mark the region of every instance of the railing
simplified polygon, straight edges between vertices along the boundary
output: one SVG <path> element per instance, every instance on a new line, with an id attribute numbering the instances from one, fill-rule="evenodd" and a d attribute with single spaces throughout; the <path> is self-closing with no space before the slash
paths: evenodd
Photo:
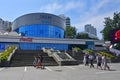
<path id="1" fill-rule="evenodd" d="M 106 48 L 104 47 L 95 47 L 95 50 L 106 50 Z"/>
<path id="2" fill-rule="evenodd" d="M 72 58 L 69 54 L 65 52 L 61 52 L 58 50 L 57 50 L 46 48 L 41 49 L 44 50 L 42 51 L 48 54 L 48 56 L 49 56 L 54 58 L 56 62 L 60 65 L 63 65 L 61 64 L 67 61 L 74 61 L 76 60 Z"/>
<path id="3" fill-rule="evenodd" d="M 9 52 L 7 49 L 2 53 L 0 61 L 0 67 L 6 67 L 10 66 L 10 62 L 13 55 L 14 55 L 15 51 L 17 48 L 16 46 L 13 50 L 12 48 L 12 51 Z M 11 50 L 11 49 L 10 49 L 10 50 Z"/>
<path id="4" fill-rule="evenodd" d="M 17 49 L 17 46 L 9 56 L 7 61 L 10 61 L 14 54 Z"/>
<path id="5" fill-rule="evenodd" d="M 109 51 L 113 53 L 114 55 L 119 56 L 120 56 L 120 50 L 118 50 L 113 48 L 109 48 Z"/>

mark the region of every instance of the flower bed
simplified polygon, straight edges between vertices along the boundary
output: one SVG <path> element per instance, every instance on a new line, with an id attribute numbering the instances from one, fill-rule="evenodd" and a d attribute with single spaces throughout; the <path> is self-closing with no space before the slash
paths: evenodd
<path id="1" fill-rule="evenodd" d="M 82 51 L 85 53 L 94 54 L 94 51 L 89 49 L 87 49 Z"/>
<path id="2" fill-rule="evenodd" d="M 7 61 L 10 55 L 13 51 L 15 48 L 15 46 L 12 46 L 8 48 L 0 54 L 0 66 L 8 66 L 8 63 L 10 62 Z"/>
<path id="3" fill-rule="evenodd" d="M 115 59 L 116 57 L 106 52 L 100 51 L 101 52 L 97 52 L 101 55 L 107 54 L 106 55 L 107 57 L 111 59 Z"/>

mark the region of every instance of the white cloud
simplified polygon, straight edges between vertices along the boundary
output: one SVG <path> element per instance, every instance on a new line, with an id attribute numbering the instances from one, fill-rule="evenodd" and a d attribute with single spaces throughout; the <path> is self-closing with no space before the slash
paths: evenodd
<path id="1" fill-rule="evenodd" d="M 64 6 L 63 10 L 66 12 L 73 9 L 78 9 L 79 10 L 83 8 L 84 4 L 83 5 L 81 1 L 81 3 L 79 2 L 69 2 Z"/>
<path id="2" fill-rule="evenodd" d="M 79 22 L 75 24 L 74 24 L 79 31 L 84 31 L 84 25 L 89 24 L 90 24 L 96 28 L 97 30 L 97 35 L 101 40 L 102 36 L 100 33 L 100 32 L 104 27 L 104 18 L 107 17 L 112 17 L 113 16 L 113 12 L 109 12 L 109 13 L 102 14 L 97 16 L 92 16 L 92 18 L 84 20 L 83 22 Z"/>
<path id="3" fill-rule="evenodd" d="M 109 0 L 101 0 L 100 2 L 95 4 L 95 5 L 92 6 L 90 12 L 91 10 L 92 14 L 96 14 L 99 9 L 109 2 Z"/>
<path id="4" fill-rule="evenodd" d="M 54 4 L 49 4 L 45 6 L 43 6 L 39 9 L 41 10 L 39 11 L 52 13 L 55 12 L 56 10 L 60 10 L 62 7 L 63 6 L 57 3 L 52 3 Z"/>
<path id="5" fill-rule="evenodd" d="M 97 3 L 94 3 L 94 0 L 93 2 L 94 4 L 88 8 L 88 4 L 87 6 L 86 1 L 70 1 L 66 3 L 60 3 L 56 2 L 50 3 L 41 7 L 40 10 L 40 11 L 45 12 L 47 12 L 57 14 L 64 14 L 68 12 L 71 13 L 73 13 L 71 16 L 68 17 L 78 16 L 73 18 L 75 18 L 77 22 L 73 24 L 72 25 L 76 27 L 78 30 L 79 31 L 84 31 L 84 25 L 89 24 L 93 25 L 97 30 L 98 31 L 97 34 L 100 38 L 101 40 L 102 36 L 100 33 L 100 32 L 104 27 L 104 22 L 103 24 L 104 18 L 109 16 L 112 17 L 114 12 L 118 11 L 120 10 L 119 6 L 118 8 L 115 9 L 117 10 L 112 11 L 107 11 L 109 12 L 105 11 L 107 12 L 102 14 L 98 12 L 100 11 L 99 10 L 104 7 L 110 3 L 111 5 L 111 3 L 115 3 L 115 4 L 119 2 L 119 0 L 113 1 L 115 0 L 101 0 Z M 71 11 L 73 11 L 73 10 L 77 12 L 77 14 L 73 14 L 75 13 Z M 85 10 L 87 8 L 90 10 Z M 71 20 L 74 20 L 72 17 Z"/>
<path id="6" fill-rule="evenodd" d="M 101 40 L 102 36 L 100 32 L 102 29 L 103 31 L 104 26 L 104 18 L 107 17 L 113 17 L 113 13 L 120 10 L 120 8 L 117 8 L 113 11 L 109 11 L 103 14 L 99 13 L 98 12 L 100 8 L 101 8 L 110 2 L 115 2 L 113 0 L 111 1 L 107 0 L 103 0 L 98 3 L 92 6 L 91 7 L 89 11 L 83 12 L 85 13 L 82 18 L 79 18 L 79 21 L 75 24 L 74 24 L 78 30 L 79 31 L 84 31 L 84 25 L 89 24 L 90 24 L 96 28 L 97 30 L 97 35 Z"/>
<path id="7" fill-rule="evenodd" d="M 40 8 L 40 11 L 44 12 L 55 13 L 59 12 L 62 13 L 66 13 L 66 12 L 71 10 L 74 9 L 82 9 L 82 8 L 84 5 L 83 4 L 78 2 L 79 3 L 73 2 L 69 2 L 65 4 L 56 3 L 52 3 L 45 5 Z"/>

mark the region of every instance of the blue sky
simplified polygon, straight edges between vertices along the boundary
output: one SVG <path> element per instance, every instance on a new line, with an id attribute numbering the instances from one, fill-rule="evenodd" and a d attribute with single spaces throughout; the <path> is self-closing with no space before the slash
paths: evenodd
<path id="1" fill-rule="evenodd" d="M 0 0 L 0 18 L 4 19 L 3 20 L 11 21 L 15 20 L 18 17 L 25 14 L 39 12 L 52 13 L 56 15 L 65 14 L 63 15 L 67 16 L 71 18 L 71 25 L 76 27 L 78 31 L 78 32 L 83 31 L 84 31 L 84 25 L 88 24 L 92 24 L 97 30 L 97 35 L 101 40 L 102 36 L 100 33 L 100 32 L 104 27 L 104 18 L 107 17 L 113 17 L 113 13 L 116 12 L 120 12 L 120 0 Z"/>

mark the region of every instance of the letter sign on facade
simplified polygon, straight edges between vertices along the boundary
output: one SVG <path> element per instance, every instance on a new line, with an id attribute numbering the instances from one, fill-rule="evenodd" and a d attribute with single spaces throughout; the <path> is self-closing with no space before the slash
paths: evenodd
<path id="1" fill-rule="evenodd" d="M 20 38 L 20 41 L 23 42 L 32 42 L 32 38 Z"/>

